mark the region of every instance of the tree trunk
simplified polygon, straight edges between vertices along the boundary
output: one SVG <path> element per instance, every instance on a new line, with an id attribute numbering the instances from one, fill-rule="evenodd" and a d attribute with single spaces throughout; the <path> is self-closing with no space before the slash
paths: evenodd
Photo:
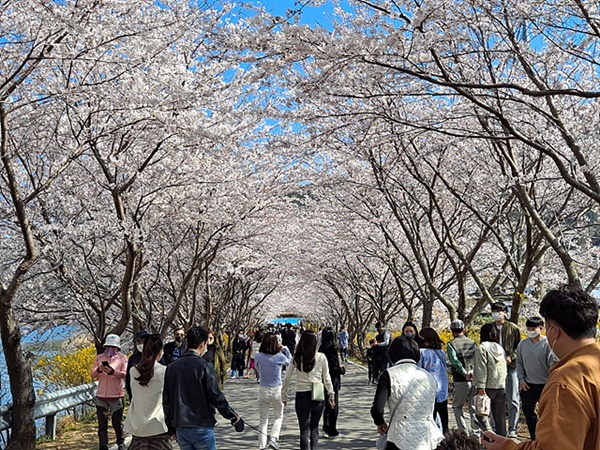
<path id="1" fill-rule="evenodd" d="M 2 344 L 9 376 L 13 407 L 12 412 L 12 432 L 6 450 L 34 450 L 36 434 L 34 416 L 35 393 L 33 386 L 33 379 L 30 359 L 23 354 L 21 346 L 21 335 L 17 321 L 7 292 L 3 292 L 0 303 L 0 326 L 2 338 Z"/>
<path id="2" fill-rule="evenodd" d="M 431 325 L 433 314 L 433 307 L 435 300 L 435 296 L 430 293 L 427 301 L 423 303 L 423 316 L 421 329 L 422 328 L 430 327 Z"/>
<path id="3" fill-rule="evenodd" d="M 34 412 L 35 396 L 31 366 L 31 361 L 23 355 L 21 344 L 21 335 L 19 325 L 13 309 L 13 300 L 27 273 L 34 263 L 37 257 L 37 251 L 32 231 L 26 211 L 25 204 L 19 191 L 19 185 L 9 153 L 8 144 L 8 120 L 4 108 L 0 106 L 0 158 L 5 169 L 5 175 L 13 204 L 16 217 L 21 230 L 25 251 L 23 261 L 19 264 L 6 288 L 0 283 L 0 332 L 10 385 L 13 402 L 12 419 L 12 433 L 7 446 L 7 450 L 33 450 L 35 446 L 35 429 Z"/>
<path id="4" fill-rule="evenodd" d="M 204 297 L 205 297 L 204 302 L 204 320 L 206 327 L 210 327 L 211 323 L 212 313 L 212 290 L 208 268 L 205 272 L 205 281 L 206 291 Z"/>

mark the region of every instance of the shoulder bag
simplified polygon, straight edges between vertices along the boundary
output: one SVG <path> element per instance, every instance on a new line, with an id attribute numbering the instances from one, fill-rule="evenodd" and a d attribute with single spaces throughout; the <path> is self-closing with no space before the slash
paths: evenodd
<path id="1" fill-rule="evenodd" d="M 325 399 L 325 393 L 324 384 L 320 381 L 313 381 L 311 385 L 311 400 L 316 401 L 324 401 Z M 316 361 L 315 364 L 316 366 Z"/>
<path id="2" fill-rule="evenodd" d="M 312 382 L 311 396 L 311 400 L 316 401 L 324 401 L 325 399 L 325 394 L 324 385 L 321 381 L 317 381 Z"/>

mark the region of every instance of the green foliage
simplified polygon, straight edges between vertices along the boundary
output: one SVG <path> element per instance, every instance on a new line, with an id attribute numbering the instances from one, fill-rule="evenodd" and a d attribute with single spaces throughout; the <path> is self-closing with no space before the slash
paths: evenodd
<path id="1" fill-rule="evenodd" d="M 97 354 L 94 345 L 81 348 L 71 352 L 62 352 L 52 356 L 44 356 L 39 359 L 34 368 L 36 378 L 37 378 L 43 386 L 37 391 L 38 395 L 48 392 L 56 391 L 71 387 L 89 383 L 92 381 L 90 375 L 91 368 Z"/>
<path id="2" fill-rule="evenodd" d="M 38 438 L 37 437 L 36 442 L 38 444 L 48 443 L 52 442 L 52 438 L 49 436 L 42 436 Z"/>

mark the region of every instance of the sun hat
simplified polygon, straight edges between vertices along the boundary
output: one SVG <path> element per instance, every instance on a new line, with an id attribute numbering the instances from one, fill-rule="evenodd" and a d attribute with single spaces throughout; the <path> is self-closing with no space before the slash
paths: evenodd
<path id="1" fill-rule="evenodd" d="M 120 338 L 118 335 L 114 334 L 110 334 L 106 336 L 104 345 L 102 346 L 106 347 L 110 346 L 119 348 L 120 350 L 121 346 Z"/>

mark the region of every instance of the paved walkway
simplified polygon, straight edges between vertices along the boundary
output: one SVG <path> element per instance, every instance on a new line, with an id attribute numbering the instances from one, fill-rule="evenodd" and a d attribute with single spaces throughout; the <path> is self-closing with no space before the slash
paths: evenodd
<path id="1" fill-rule="evenodd" d="M 319 449 L 353 450 L 351 449 L 374 450 L 377 437 L 377 431 L 369 414 L 376 386 L 367 384 L 367 370 L 361 366 L 350 364 L 345 375 L 342 379 L 342 387 L 340 393 L 340 410 L 338 424 L 338 429 L 344 436 L 333 439 L 324 438 L 321 432 Z M 244 432 L 238 434 L 228 421 L 217 414 L 218 425 L 215 430 L 218 450 L 258 449 L 258 432 L 250 427 L 258 428 L 259 420 L 257 403 L 258 385 L 254 379 L 227 379 L 224 392 L 231 405 L 244 419 L 247 425 Z M 299 446 L 299 430 L 294 408 L 294 387 L 293 382 L 290 391 L 290 401 L 285 408 L 283 425 L 279 443 L 281 450 L 297 450 Z M 457 428 L 454 416 L 450 407 L 449 416 L 449 429 Z M 116 445 L 112 445 L 111 450 L 116 450 Z M 269 429 L 273 419 L 271 414 Z M 389 411 L 385 415 L 389 419 Z M 131 442 L 129 437 L 125 443 Z M 174 444 L 175 449 L 180 448 Z"/>
<path id="2" fill-rule="evenodd" d="M 367 385 L 367 372 L 364 367 L 350 364 L 346 374 L 342 378 L 342 387 L 340 393 L 340 410 L 338 422 L 338 430 L 345 436 L 332 439 L 325 439 L 321 433 L 319 444 L 319 449 L 352 449 L 375 450 L 375 442 L 377 438 L 377 431 L 369 413 L 375 392 L 375 385 Z M 254 380 L 244 379 L 227 380 L 224 392 L 233 408 L 241 414 L 248 425 L 258 428 L 259 421 L 257 404 L 258 386 Z M 216 428 L 217 446 L 219 450 L 258 449 L 258 432 L 247 426 L 243 433 L 237 433 L 229 423 L 221 419 L 221 424 Z M 295 450 L 299 448 L 299 430 L 294 408 L 294 385 L 290 389 L 290 401 L 286 406 L 281 436 L 279 443 L 281 450 Z M 455 427 L 454 418 L 451 417 L 450 428 Z"/>

